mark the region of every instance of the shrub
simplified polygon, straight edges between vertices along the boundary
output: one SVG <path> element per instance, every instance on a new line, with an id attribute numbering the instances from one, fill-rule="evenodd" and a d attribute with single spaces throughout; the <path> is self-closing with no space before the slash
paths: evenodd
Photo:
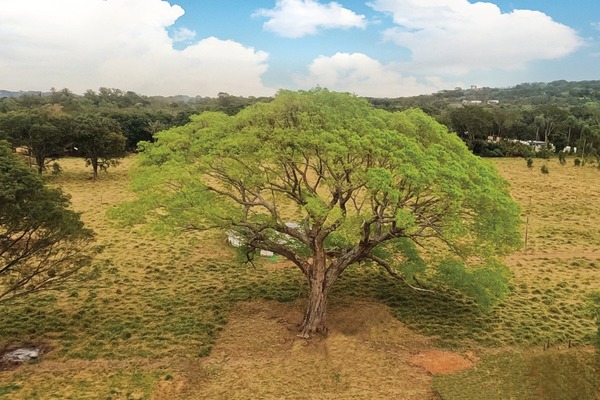
<path id="1" fill-rule="evenodd" d="M 561 165 L 565 165 L 566 163 L 566 154 L 562 151 L 558 153 L 559 162 Z"/>
<path id="2" fill-rule="evenodd" d="M 527 162 L 527 166 L 530 170 L 533 166 L 533 159 L 530 157 L 528 157 L 526 161 Z"/>
<path id="3" fill-rule="evenodd" d="M 549 146 L 545 146 L 537 152 L 536 151 L 535 155 L 537 158 L 550 159 L 550 158 L 553 154 L 553 150 Z"/>
<path id="4" fill-rule="evenodd" d="M 549 170 L 546 164 L 544 164 L 540 169 L 542 174 L 549 174 Z"/>

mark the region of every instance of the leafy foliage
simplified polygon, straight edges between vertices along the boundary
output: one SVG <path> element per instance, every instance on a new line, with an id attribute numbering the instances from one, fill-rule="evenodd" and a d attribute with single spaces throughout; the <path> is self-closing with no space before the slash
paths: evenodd
<path id="1" fill-rule="evenodd" d="M 14 146 L 23 146 L 27 149 L 35 164 L 39 173 L 41 173 L 46 169 L 49 162 L 58 158 L 64 154 L 65 148 L 71 139 L 69 133 L 69 118 L 57 110 L 47 107 L 46 108 L 29 112 L 20 111 L 10 112 L 0 116 L 0 131 L 4 131 L 7 139 L 11 141 Z"/>
<path id="2" fill-rule="evenodd" d="M 118 159 L 125 156 L 125 149 L 126 137 L 120 133 L 120 127 L 114 120 L 98 115 L 88 114 L 79 116 L 75 119 L 76 141 L 78 153 L 86 159 L 86 165 L 91 165 L 93 169 L 93 178 L 97 180 L 98 174 L 98 169 L 105 171 L 111 166 L 115 165 Z"/>
<path id="3" fill-rule="evenodd" d="M 68 209 L 69 199 L 59 190 L 45 187 L 41 178 L 16 158 L 7 142 L 0 142 L 0 301 L 9 298 L 40 290 L 51 284 L 63 281 L 89 265 L 92 237 L 92 232 L 84 227 L 78 214 Z"/>
<path id="4" fill-rule="evenodd" d="M 407 283 L 418 275 L 455 284 L 450 274 L 435 274 L 441 264 L 478 272 L 475 281 L 501 285 L 499 291 L 484 290 L 475 297 L 491 304 L 504 292 L 504 273 L 497 282 L 489 277 L 496 256 L 508 253 L 521 242 L 516 230 L 519 210 L 508 194 L 506 184 L 491 165 L 473 156 L 459 139 L 422 112 L 412 109 L 398 114 L 372 108 L 364 99 L 318 89 L 310 92 L 280 92 L 273 102 L 254 104 L 232 117 L 217 113 L 207 113 L 194 117 L 189 125 L 158 133 L 156 143 L 142 143 L 139 168 L 134 175 L 134 189 L 141 195 L 138 200 L 114 211 L 115 215 L 130 222 L 148 222 L 163 231 L 174 228 L 234 230 L 252 247 L 272 251 L 289 259 L 310 277 L 322 255 L 325 279 L 335 279 L 350 265 L 361 262 L 373 262 Z M 298 246 L 308 250 L 310 257 L 297 250 Z M 415 245 L 423 248 L 417 258 Z"/>

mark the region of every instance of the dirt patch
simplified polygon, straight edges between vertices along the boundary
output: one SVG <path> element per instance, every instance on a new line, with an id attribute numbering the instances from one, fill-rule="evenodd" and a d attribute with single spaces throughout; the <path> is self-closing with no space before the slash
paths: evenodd
<path id="1" fill-rule="evenodd" d="M 273 260 L 268 259 L 263 262 L 263 267 L 268 270 L 279 270 L 287 268 L 295 268 L 294 264 L 290 261 L 278 257 L 274 257 Z"/>
<path id="2" fill-rule="evenodd" d="M 251 302 L 240 304 L 230 314 L 228 323 L 209 357 L 198 362 L 192 362 L 182 371 L 181 381 L 169 385 L 169 396 L 174 396 L 173 389 L 177 388 L 177 399 L 243 399 L 250 398 L 273 399 L 323 399 L 390 398 L 424 400 L 437 398 L 431 389 L 431 374 L 410 360 L 418 354 L 424 354 L 432 348 L 429 338 L 417 334 L 392 317 L 386 306 L 365 301 L 353 301 L 348 303 L 331 305 L 329 317 L 329 336 L 305 340 L 297 337 L 296 324 L 302 319 L 303 303 Z"/>
<path id="3" fill-rule="evenodd" d="M 475 356 L 463 356 L 459 354 L 446 351 L 434 350 L 430 350 L 416 354 L 410 358 L 410 363 L 424 369 L 431 374 L 435 375 L 440 374 L 450 374 L 470 368 L 474 365 L 475 360 Z"/>

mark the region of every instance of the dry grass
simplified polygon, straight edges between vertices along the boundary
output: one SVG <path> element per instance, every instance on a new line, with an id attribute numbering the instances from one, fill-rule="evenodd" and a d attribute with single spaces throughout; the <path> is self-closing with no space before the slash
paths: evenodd
<path id="1" fill-rule="evenodd" d="M 559 353 L 570 345 L 586 347 L 596 330 L 586 307 L 587 294 L 600 288 L 600 206 L 600 171 L 593 167 L 577 168 L 549 162 L 549 175 L 540 174 L 539 165 L 529 171 L 524 160 L 494 159 L 502 175 L 510 181 L 514 197 L 522 204 L 524 221 L 529 216 L 528 248 L 507 259 L 514 273 L 513 292 L 494 312 L 484 315 L 456 293 L 421 294 L 412 291 L 370 268 L 354 268 L 339 282 L 331 298 L 330 337 L 306 342 L 295 337 L 294 324 L 299 322 L 305 288 L 303 278 L 285 262 L 264 260 L 254 268 L 237 265 L 234 252 L 220 236 L 156 238 L 140 229 L 119 229 L 104 217 L 108 207 L 129 198 L 127 173 L 131 158 L 93 183 L 81 160 L 64 160 L 64 173 L 51 181 L 72 195 L 73 206 L 96 233 L 105 250 L 97 260 L 98 278 L 28 299 L 25 303 L 0 306 L 0 348 L 40 342 L 50 349 L 40 363 L 0 372 L 0 399 L 35 399 L 58 398 L 88 399 L 303 398 L 435 398 L 433 387 L 446 398 L 475 398 L 483 392 L 467 388 L 489 388 L 488 398 L 527 398 L 542 385 L 531 370 L 546 344 Z M 414 356 L 434 354 L 439 344 L 463 354 L 473 349 L 482 359 L 473 369 L 433 380 L 430 374 L 414 364 Z M 508 346 L 523 356 L 507 353 Z"/>

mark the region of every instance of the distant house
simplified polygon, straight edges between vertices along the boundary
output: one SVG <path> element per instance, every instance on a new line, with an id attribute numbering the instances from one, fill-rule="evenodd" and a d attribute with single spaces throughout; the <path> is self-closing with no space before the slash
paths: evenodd
<path id="1" fill-rule="evenodd" d="M 487 104 L 498 104 L 501 102 L 498 100 L 489 100 L 488 99 Z"/>

